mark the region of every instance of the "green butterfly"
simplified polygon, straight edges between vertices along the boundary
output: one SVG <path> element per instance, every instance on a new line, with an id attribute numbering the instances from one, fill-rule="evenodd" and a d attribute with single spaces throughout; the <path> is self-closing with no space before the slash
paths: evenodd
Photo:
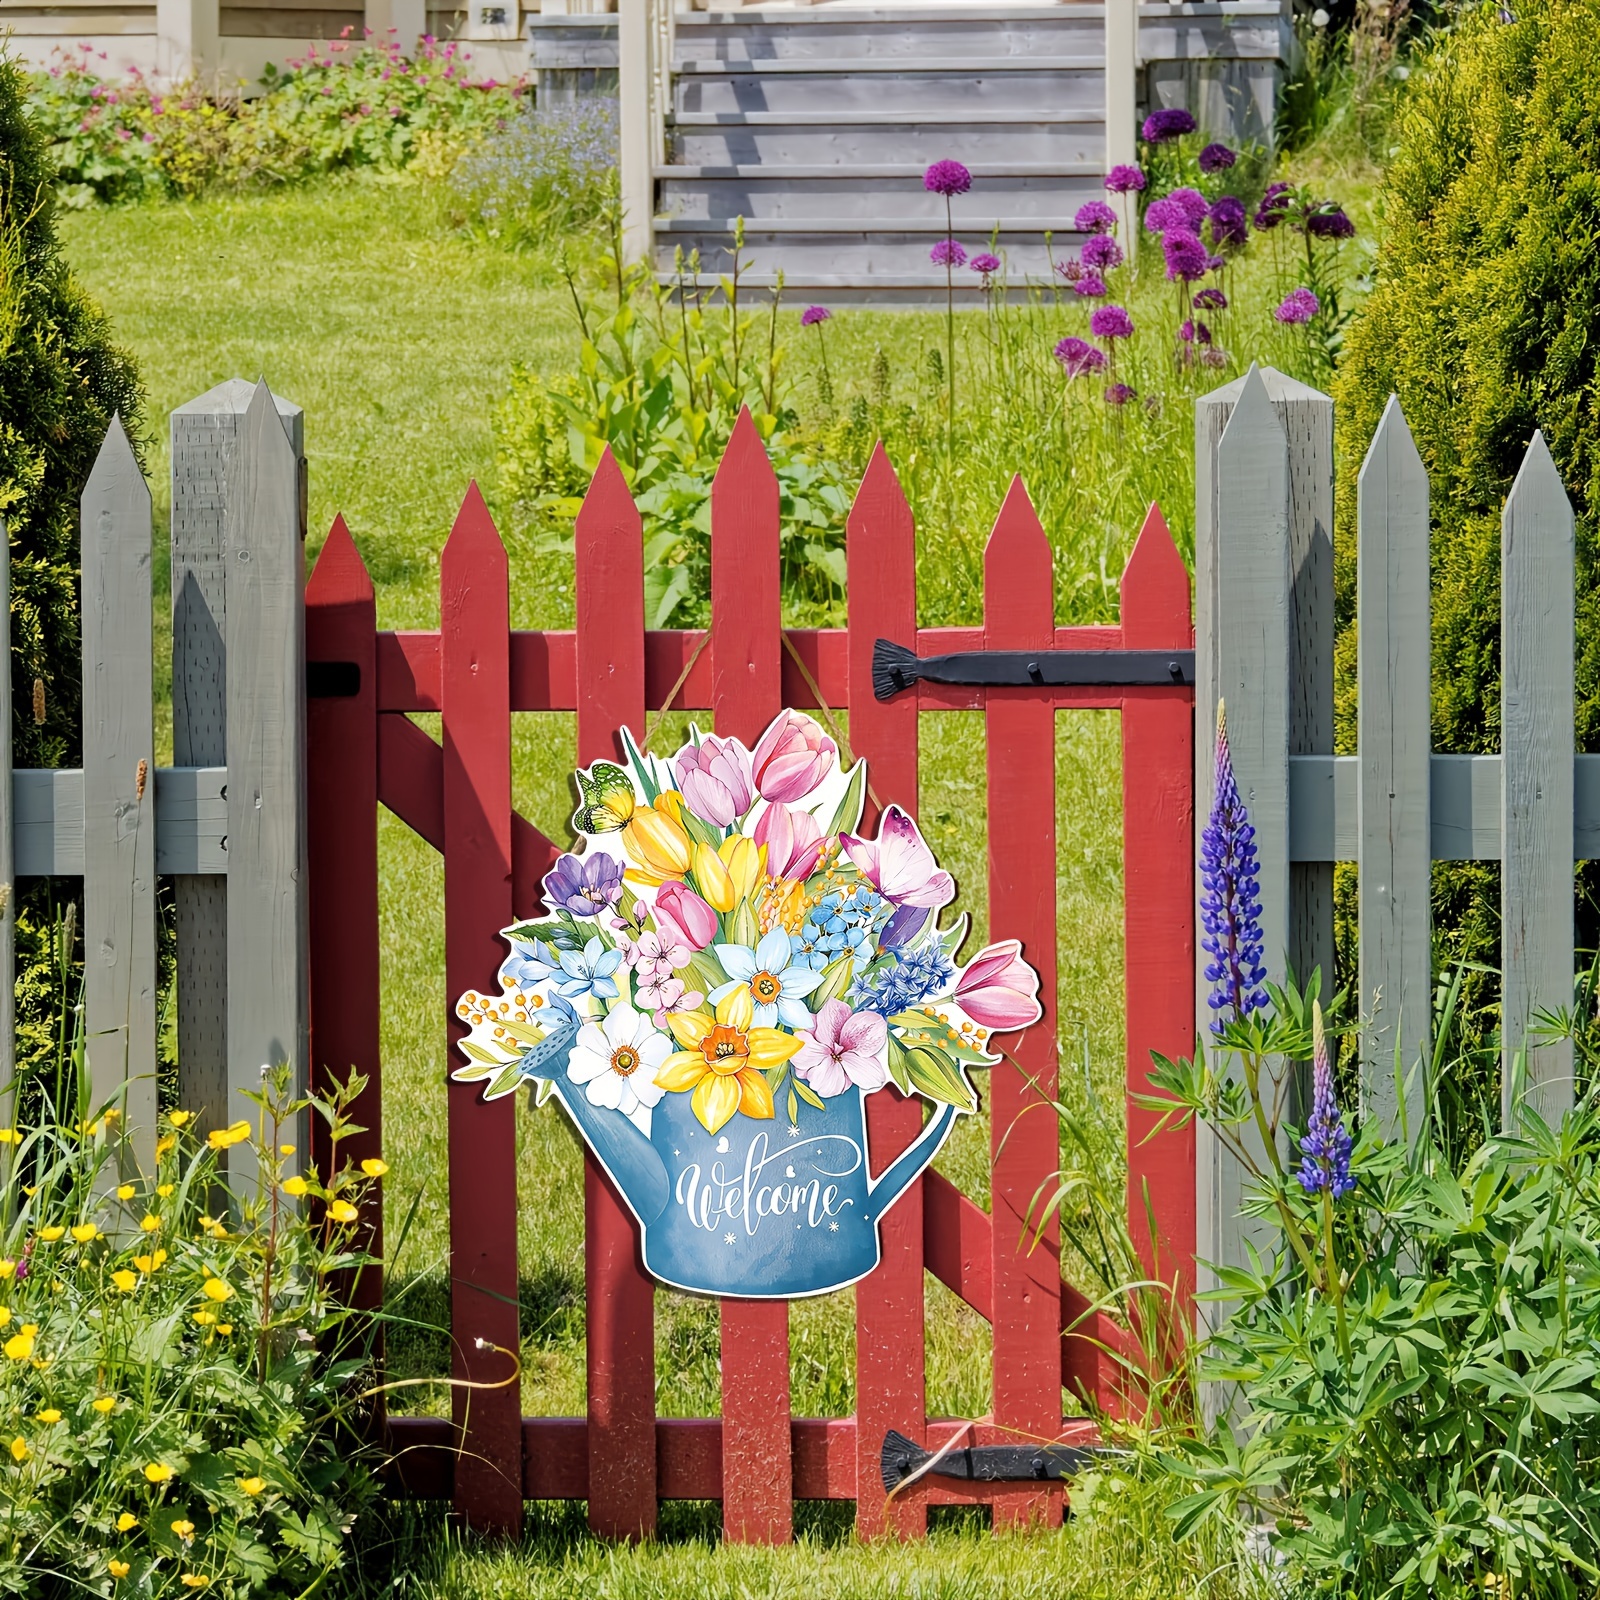
<path id="1" fill-rule="evenodd" d="M 616 764 L 602 761 L 593 764 L 590 775 L 578 770 L 576 776 L 582 802 L 572 818 L 574 828 L 586 834 L 595 835 L 618 831 L 624 827 L 631 817 L 635 806 L 634 790 L 626 771 Z"/>

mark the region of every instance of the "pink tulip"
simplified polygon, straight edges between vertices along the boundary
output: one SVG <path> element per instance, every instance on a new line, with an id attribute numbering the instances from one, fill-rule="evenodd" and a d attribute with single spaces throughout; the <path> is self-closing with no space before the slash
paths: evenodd
<path id="1" fill-rule="evenodd" d="M 754 834 L 756 843 L 767 847 L 767 874 L 776 879 L 804 879 L 815 869 L 821 854 L 824 838 L 820 825 L 811 813 L 801 810 L 793 810 L 779 802 L 768 806 L 756 823 Z"/>
<path id="2" fill-rule="evenodd" d="M 1031 1025 L 1043 1015 L 1038 999 L 1039 977 L 1032 967 L 1020 958 L 1020 942 L 1012 939 L 985 948 L 962 972 L 955 988 L 955 1001 L 977 1024 L 996 1032 L 1012 1031 Z"/>
<path id="3" fill-rule="evenodd" d="M 766 730 L 753 753 L 752 764 L 757 789 L 766 800 L 787 803 L 798 801 L 818 787 L 828 774 L 836 755 L 836 747 L 814 720 L 787 708 Z"/>
<path id="4" fill-rule="evenodd" d="M 681 883 L 669 881 L 661 885 L 655 895 L 654 914 L 658 929 L 673 943 L 683 944 L 695 951 L 706 949 L 718 932 L 718 915 L 705 900 Z"/>
<path id="5" fill-rule="evenodd" d="M 685 746 L 676 759 L 676 770 L 685 800 L 695 815 L 720 827 L 727 827 L 749 810 L 754 797 L 747 753 L 738 742 L 707 736 L 699 746 Z"/>

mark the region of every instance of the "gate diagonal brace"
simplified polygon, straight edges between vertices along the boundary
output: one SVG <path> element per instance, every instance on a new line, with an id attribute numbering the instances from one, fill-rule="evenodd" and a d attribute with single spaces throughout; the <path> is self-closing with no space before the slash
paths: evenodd
<path id="1" fill-rule="evenodd" d="M 1087 1463 L 1109 1452 L 1096 1447 L 1076 1447 L 1057 1444 L 973 1446 L 944 1453 L 930 1475 L 976 1482 L 1016 1482 L 1061 1481 L 1076 1475 Z M 885 1438 L 881 1456 L 881 1473 L 886 1492 L 892 1493 L 903 1481 L 919 1472 L 935 1455 L 896 1431 L 889 1431 Z"/>
<path id="2" fill-rule="evenodd" d="M 1131 687 L 1194 685 L 1195 651 L 1171 649 L 1045 650 L 1033 651 L 969 651 L 921 658 L 908 648 L 881 637 L 874 644 L 872 670 L 874 696 L 885 702 L 920 681 L 960 686 L 1004 687 L 1065 686 Z"/>

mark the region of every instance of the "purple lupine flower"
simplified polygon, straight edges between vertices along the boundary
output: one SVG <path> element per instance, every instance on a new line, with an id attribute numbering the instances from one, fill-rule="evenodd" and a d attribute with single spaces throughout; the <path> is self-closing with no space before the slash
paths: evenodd
<path id="1" fill-rule="evenodd" d="M 1209 206 L 1204 196 L 1191 187 L 1180 187 L 1172 191 L 1164 198 L 1183 213 L 1184 225 L 1197 233 L 1208 213 Z"/>
<path id="2" fill-rule="evenodd" d="M 1164 234 L 1162 242 L 1166 263 L 1166 277 L 1173 281 L 1192 281 L 1203 277 L 1209 268 L 1209 257 L 1200 239 L 1186 228 L 1172 228 Z"/>
<path id="3" fill-rule="evenodd" d="M 998 271 L 1001 265 L 999 258 L 991 253 L 985 252 L 972 257 L 970 264 L 972 269 L 986 277 Z"/>
<path id="4" fill-rule="evenodd" d="M 1310 322 L 1320 311 L 1319 299 L 1309 288 L 1300 287 L 1293 290 L 1274 311 L 1273 315 L 1278 322 L 1288 325 L 1302 325 Z"/>
<path id="5" fill-rule="evenodd" d="M 1320 207 L 1310 213 L 1305 220 L 1305 231 L 1314 237 L 1339 241 L 1352 237 L 1355 232 L 1354 224 L 1340 207 L 1333 205 Z"/>
<path id="6" fill-rule="evenodd" d="M 1154 144 L 1165 143 L 1194 132 L 1197 126 L 1194 118 L 1188 111 L 1181 108 L 1162 108 L 1151 113 L 1144 121 L 1141 131 L 1144 141 Z"/>
<path id="7" fill-rule="evenodd" d="M 1228 308 L 1228 300 L 1222 290 L 1212 287 L 1207 287 L 1195 294 L 1192 301 L 1193 308 L 1201 310 L 1220 310 Z"/>
<path id="8" fill-rule="evenodd" d="M 1222 143 L 1214 142 L 1205 146 L 1199 154 L 1198 163 L 1201 171 L 1209 175 L 1232 168 L 1236 164 L 1237 158 L 1236 152 Z"/>
<path id="9" fill-rule="evenodd" d="M 1072 285 L 1073 292 L 1082 298 L 1095 299 L 1105 298 L 1110 292 L 1099 272 L 1087 271 L 1080 275 Z"/>
<path id="10" fill-rule="evenodd" d="M 1268 186 L 1259 203 L 1253 219 L 1253 224 L 1258 231 L 1267 231 L 1274 228 L 1288 217 L 1292 203 L 1291 185 L 1283 182 L 1278 182 Z"/>
<path id="11" fill-rule="evenodd" d="M 1137 397 L 1137 390 L 1125 383 L 1118 382 L 1107 386 L 1104 392 L 1104 398 L 1106 403 L 1115 407 L 1122 407 Z"/>
<path id="12" fill-rule="evenodd" d="M 1105 234 L 1115 230 L 1117 223 L 1117 215 L 1109 205 L 1102 201 L 1096 200 L 1085 203 L 1077 211 L 1073 220 L 1076 231 L 1094 234 Z"/>
<path id="13" fill-rule="evenodd" d="M 1249 813 L 1240 796 L 1232 766 L 1223 705 L 1219 701 L 1215 753 L 1215 783 L 1210 815 L 1203 831 L 1198 865 L 1202 888 L 1199 904 L 1203 934 L 1202 947 L 1212 958 L 1203 971 L 1212 988 L 1208 1003 L 1213 1013 L 1212 1032 L 1219 1035 L 1228 1022 L 1243 1021 L 1269 1003 L 1262 985 L 1267 974 L 1261 962 L 1263 942 L 1258 884 L 1260 869 Z"/>
<path id="14" fill-rule="evenodd" d="M 1146 178 L 1140 167 L 1133 164 L 1119 164 L 1113 166 L 1104 179 L 1104 187 L 1109 192 L 1119 194 L 1142 191 L 1146 186 Z"/>
<path id="15" fill-rule="evenodd" d="M 1054 354 L 1061 363 L 1069 379 L 1104 370 L 1107 364 L 1106 354 L 1087 341 L 1073 335 L 1063 339 L 1055 346 Z"/>
<path id="16" fill-rule="evenodd" d="M 1246 211 L 1243 202 L 1235 196 L 1223 196 L 1208 209 L 1207 217 L 1214 246 L 1219 249 L 1241 247 L 1247 242 L 1248 235 Z"/>
<path id="17" fill-rule="evenodd" d="M 1185 207 L 1174 203 L 1170 195 L 1153 200 L 1145 211 L 1144 224 L 1147 230 L 1159 234 L 1170 228 L 1188 226 L 1188 215 Z"/>
<path id="18" fill-rule="evenodd" d="M 1111 340 L 1131 337 L 1134 331 L 1134 324 L 1126 309 L 1118 305 L 1099 307 L 1091 316 L 1090 329 L 1094 337 Z"/>
<path id="19" fill-rule="evenodd" d="M 802 314 L 800 321 L 802 327 L 812 327 L 831 319 L 831 312 L 825 307 L 818 305 L 809 306 Z"/>
<path id="20" fill-rule="evenodd" d="M 964 248 L 958 241 L 948 239 L 937 242 L 930 251 L 930 261 L 936 266 L 959 268 L 965 265 L 968 259 Z"/>
<path id="21" fill-rule="evenodd" d="M 580 917 L 594 917 L 618 902 L 622 893 L 624 863 L 619 859 L 593 850 L 581 857 L 570 854 L 563 854 L 543 880 L 545 903 L 553 910 L 566 910 Z"/>
<path id="22" fill-rule="evenodd" d="M 1350 1170 L 1352 1139 L 1337 1101 L 1320 1007 L 1314 1012 L 1313 1101 L 1305 1135 L 1300 1139 L 1301 1164 L 1296 1175 L 1306 1193 L 1328 1193 L 1336 1202 L 1356 1186 Z"/>
<path id="23" fill-rule="evenodd" d="M 1102 272 L 1118 267 L 1124 262 L 1124 256 L 1121 246 L 1108 234 L 1098 234 L 1086 241 L 1081 254 L 1082 263 L 1085 268 Z"/>
<path id="24" fill-rule="evenodd" d="M 947 197 L 968 192 L 972 184 L 972 177 L 968 168 L 960 162 L 950 159 L 944 159 L 932 163 L 925 172 L 924 185 L 926 191 Z"/>

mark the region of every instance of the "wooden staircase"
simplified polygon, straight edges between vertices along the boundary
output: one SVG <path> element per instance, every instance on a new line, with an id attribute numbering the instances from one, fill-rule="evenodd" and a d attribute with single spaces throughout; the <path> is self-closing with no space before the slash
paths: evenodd
<path id="1" fill-rule="evenodd" d="M 654 264 L 664 277 L 698 250 L 701 279 L 711 284 L 730 271 L 734 219 L 744 218 L 746 283 L 766 286 L 781 270 L 787 290 L 833 303 L 915 304 L 944 299 L 946 274 L 929 261 L 930 247 L 946 236 L 945 201 L 923 190 L 923 170 L 935 160 L 954 157 L 972 169 L 973 188 L 953 201 L 955 236 L 971 255 L 990 248 L 1006 261 L 1011 280 L 1049 276 L 1052 264 L 1082 241 L 1071 229 L 1077 207 L 1101 194 L 1105 160 L 1105 17 L 1100 3 L 933 3 L 874 7 L 840 3 L 677 13 L 665 165 L 655 168 Z M 978 275 L 963 269 L 956 276 L 966 300 L 980 295 Z"/>

